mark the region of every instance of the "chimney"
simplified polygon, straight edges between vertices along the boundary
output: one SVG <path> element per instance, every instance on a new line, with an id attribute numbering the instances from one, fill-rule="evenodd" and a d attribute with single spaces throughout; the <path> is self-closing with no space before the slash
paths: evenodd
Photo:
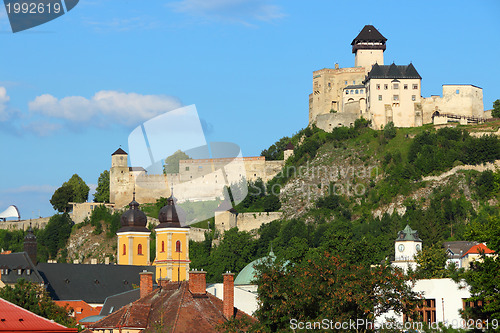
<path id="1" fill-rule="evenodd" d="M 167 288 L 170 281 L 170 279 L 166 278 L 159 278 L 157 281 L 159 286 L 162 288 Z"/>
<path id="2" fill-rule="evenodd" d="M 190 271 L 189 274 L 189 291 L 194 295 L 205 295 L 206 293 L 206 272 L 204 271 Z"/>
<path id="3" fill-rule="evenodd" d="M 108 265 L 110 264 L 110 258 L 109 257 L 105 257 L 105 264 Z"/>
<path id="4" fill-rule="evenodd" d="M 140 298 L 142 298 L 147 295 L 153 291 L 153 274 L 154 273 L 145 271 L 140 273 Z"/>
<path id="5" fill-rule="evenodd" d="M 223 274 L 223 314 L 228 320 L 234 317 L 234 273 L 226 272 L 228 273 Z"/>

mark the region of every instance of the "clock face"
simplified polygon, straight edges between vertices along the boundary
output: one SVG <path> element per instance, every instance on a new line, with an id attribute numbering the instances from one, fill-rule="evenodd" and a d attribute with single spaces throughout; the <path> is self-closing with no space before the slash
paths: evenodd
<path id="1" fill-rule="evenodd" d="M 398 250 L 401 252 L 403 252 L 405 248 L 403 244 L 401 244 L 398 246 Z"/>
<path id="2" fill-rule="evenodd" d="M 416 245 L 416 250 L 419 251 L 421 250 L 421 245 L 419 244 Z"/>

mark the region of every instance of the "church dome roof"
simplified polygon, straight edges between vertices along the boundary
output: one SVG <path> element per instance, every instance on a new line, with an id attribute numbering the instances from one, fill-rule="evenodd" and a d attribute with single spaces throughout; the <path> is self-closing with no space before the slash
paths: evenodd
<path id="1" fill-rule="evenodd" d="M 171 228 L 183 228 L 182 224 L 181 226 L 179 215 L 177 211 L 176 204 L 177 199 L 172 195 L 167 199 L 167 205 L 166 205 L 160 209 L 158 219 L 160 223 L 154 229 Z"/>
<path id="2" fill-rule="evenodd" d="M 130 202 L 129 206 L 129 210 L 122 214 L 121 219 L 121 227 L 117 232 L 134 231 L 145 232 L 149 232 L 149 229 L 146 228 L 147 222 L 147 217 L 139 208 L 139 203 L 135 199 L 135 192 L 134 197 L 132 201 Z"/>
<path id="3" fill-rule="evenodd" d="M 271 251 L 268 256 L 263 257 L 255 260 L 250 263 L 242 269 L 235 279 L 234 282 L 235 285 L 248 285 L 253 284 L 256 277 L 256 271 L 255 266 L 256 266 L 268 260 L 274 261 L 276 257 L 271 249 Z"/>

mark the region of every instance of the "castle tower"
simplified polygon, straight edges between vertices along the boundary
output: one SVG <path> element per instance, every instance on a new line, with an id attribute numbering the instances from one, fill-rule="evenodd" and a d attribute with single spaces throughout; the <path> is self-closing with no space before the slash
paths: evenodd
<path id="1" fill-rule="evenodd" d="M 387 40 L 373 25 L 366 25 L 352 42 L 352 53 L 355 53 L 355 67 L 364 67 L 368 72 L 376 62 L 380 65 L 384 65 L 383 53 L 386 48 L 385 44 Z"/>
<path id="2" fill-rule="evenodd" d="M 290 141 L 286 146 L 284 152 L 284 161 L 286 161 L 289 157 L 293 155 L 294 150 L 294 146 Z"/>
<path id="3" fill-rule="evenodd" d="M 30 258 L 34 265 L 37 265 L 37 244 L 36 237 L 31 226 L 31 222 L 30 221 L 30 225 L 24 238 L 24 252 L 26 252 Z"/>
<path id="4" fill-rule="evenodd" d="M 112 155 L 112 162 L 110 172 L 110 202 L 117 204 L 118 209 L 122 204 L 125 205 L 129 197 L 123 203 L 123 195 L 129 193 L 130 187 L 130 171 L 128 165 L 128 155 L 123 149 L 119 148 Z"/>
<path id="5" fill-rule="evenodd" d="M 121 227 L 117 232 L 118 240 L 117 257 L 119 265 L 150 265 L 150 256 L 149 239 L 150 231 L 146 228 L 147 218 L 145 214 L 138 209 L 139 205 L 135 200 L 135 192 L 133 200 L 129 205 L 131 207 L 121 217 Z"/>
<path id="6" fill-rule="evenodd" d="M 171 281 L 179 281 L 188 280 L 189 264 L 189 227 L 182 227 L 180 223 L 179 217 L 175 207 L 175 199 L 172 194 L 167 200 L 167 205 L 160 210 L 158 218 L 160 223 L 155 227 L 156 235 L 156 257 L 154 263 L 156 267 L 156 276 L 163 279 L 167 278 Z"/>
<path id="7" fill-rule="evenodd" d="M 417 231 L 411 229 L 411 228 L 408 224 L 404 229 L 398 233 L 398 237 L 395 241 L 395 259 L 392 263 L 394 266 L 402 268 L 405 271 L 410 267 L 415 270 L 416 268 L 416 263 L 415 256 L 421 251 L 422 247 L 422 241 L 419 237 Z"/>

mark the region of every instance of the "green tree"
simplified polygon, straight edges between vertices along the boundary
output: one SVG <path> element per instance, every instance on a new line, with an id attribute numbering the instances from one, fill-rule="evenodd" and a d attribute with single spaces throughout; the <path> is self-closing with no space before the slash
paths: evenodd
<path id="1" fill-rule="evenodd" d="M 73 202 L 79 203 L 87 201 L 90 188 L 86 184 L 81 177 L 76 174 L 75 174 L 64 184 L 67 184 L 72 187 L 72 188 L 74 192 L 74 197 L 72 198 Z"/>
<path id="2" fill-rule="evenodd" d="M 264 326 L 265 331 L 290 331 L 291 319 L 295 319 L 299 321 L 320 321 L 327 318 L 335 322 L 355 321 L 359 319 L 370 321 L 392 309 L 397 313 L 403 313 L 412 316 L 412 311 L 418 303 L 417 294 L 411 290 L 410 278 L 400 271 L 384 265 L 375 267 L 357 265 L 348 262 L 338 256 L 333 256 L 326 252 L 312 250 L 304 260 L 294 265 L 286 265 L 279 263 L 272 265 L 263 264 L 258 267 L 260 271 L 257 278 L 260 306 L 256 313 L 260 325 Z M 357 332 L 364 332 L 363 328 Z"/>
<path id="3" fill-rule="evenodd" d="M 100 175 L 98 179 L 98 185 L 96 189 L 96 191 L 94 195 L 94 202 L 109 203 L 110 197 L 110 175 L 108 170 L 104 170 Z"/>
<path id="4" fill-rule="evenodd" d="M 55 191 L 50 201 L 55 210 L 62 212 L 67 212 L 69 207 L 68 206 L 68 202 L 74 202 L 79 203 L 87 201 L 88 198 L 89 188 L 83 180 L 75 173 L 71 178 Z"/>
<path id="5" fill-rule="evenodd" d="M 56 190 L 50 200 L 50 202 L 55 210 L 59 211 L 60 212 L 67 212 L 69 208 L 68 203 L 72 201 L 74 197 L 74 193 L 73 189 L 70 185 L 66 184 L 64 184 Z"/>
<path id="6" fill-rule="evenodd" d="M 56 259 L 59 250 L 64 248 L 71 233 L 73 222 L 67 213 L 62 214 L 54 214 L 49 220 L 45 229 L 41 230 L 37 236 L 38 242 L 38 252 L 40 257 L 42 263 L 48 259 Z"/>
<path id="7" fill-rule="evenodd" d="M 164 174 L 178 173 L 179 171 L 179 161 L 182 160 L 188 160 L 192 158 L 181 150 L 178 150 L 165 159 L 165 166 L 164 164 L 163 170 Z"/>
<path id="8" fill-rule="evenodd" d="M 387 123 L 387 124 L 384 128 L 384 137 L 389 140 L 395 137 L 397 133 L 393 122 L 391 121 Z"/>
<path id="9" fill-rule="evenodd" d="M 492 117 L 496 118 L 500 118 L 500 99 L 496 99 L 498 100 L 494 101 L 493 106 L 492 113 Z"/>
<path id="10" fill-rule="evenodd" d="M 435 278 L 443 278 L 447 276 L 446 263 L 447 259 L 447 255 L 444 249 L 436 245 L 428 247 L 424 247 L 416 256 L 416 261 L 418 265 L 416 272 L 418 278 L 424 279 Z"/>
<path id="11" fill-rule="evenodd" d="M 12 287 L 8 285 L 0 289 L 0 297 L 29 311 L 65 326 L 70 327 L 76 327 L 76 321 L 68 315 L 72 310 L 65 307 L 58 306 L 50 297 L 47 291 L 42 287 L 36 284 L 21 279 Z"/>
<path id="12" fill-rule="evenodd" d="M 283 160 L 284 156 L 284 151 L 286 147 L 291 140 L 288 136 L 284 136 L 286 137 L 281 138 L 267 149 L 265 149 L 261 152 L 261 156 L 263 156 L 268 160 Z"/>

